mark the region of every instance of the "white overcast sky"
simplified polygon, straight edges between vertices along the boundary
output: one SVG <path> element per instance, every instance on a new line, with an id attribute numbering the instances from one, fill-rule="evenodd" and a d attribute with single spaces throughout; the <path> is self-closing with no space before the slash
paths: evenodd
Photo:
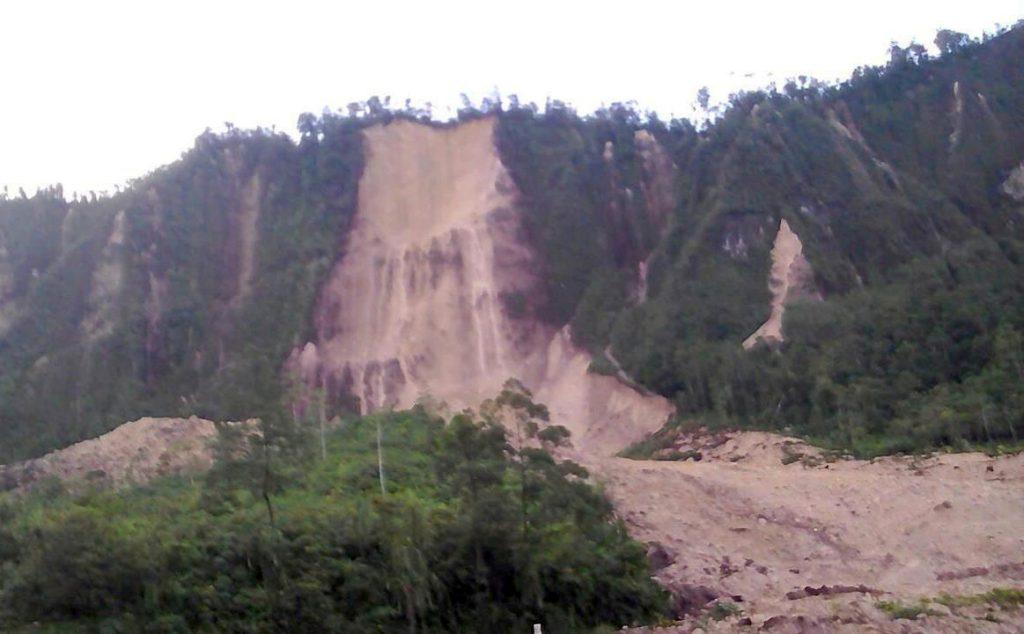
<path id="1" fill-rule="evenodd" d="M 698 87 L 709 85 L 716 101 L 745 83 L 750 87 L 803 74 L 829 80 L 846 77 L 856 65 L 882 63 L 889 41 L 931 43 L 937 28 L 947 27 L 976 35 L 1024 17 L 1024 0 L 866 0 L 838 3 L 816 0 L 705 1 L 701 2 L 512 0 L 456 2 L 439 1 L 279 2 L 190 1 L 105 1 L 0 0 L 0 183 L 33 191 L 37 186 L 61 181 L 67 192 L 107 189 L 177 158 L 207 126 L 220 130 L 227 120 L 241 127 L 272 126 L 292 133 L 298 113 L 338 107 L 374 95 L 455 105 L 461 92 L 477 98 L 494 90 L 540 103 L 549 95 L 590 111 L 604 103 L 633 100 L 664 115 L 688 115 Z"/>

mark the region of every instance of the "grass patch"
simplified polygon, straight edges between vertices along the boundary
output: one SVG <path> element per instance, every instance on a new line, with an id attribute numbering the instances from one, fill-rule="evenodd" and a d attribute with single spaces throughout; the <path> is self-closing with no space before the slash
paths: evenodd
<path id="1" fill-rule="evenodd" d="M 701 628 L 706 628 L 709 622 L 713 621 L 718 622 L 733 616 L 739 616 L 743 614 L 743 611 L 737 604 L 730 601 L 717 601 L 708 608 L 699 619 L 698 623 Z"/>
<path id="2" fill-rule="evenodd" d="M 881 601 L 876 603 L 876 607 L 887 614 L 893 619 L 902 619 L 915 620 L 921 616 L 937 615 L 937 613 L 929 609 L 925 602 L 914 604 L 904 604 L 898 601 Z"/>
<path id="3" fill-rule="evenodd" d="M 994 605 L 1003 610 L 1010 610 L 1019 608 L 1024 605 L 1024 589 L 1014 588 L 995 588 L 987 592 L 973 595 L 952 595 L 944 594 L 933 600 L 950 608 L 967 607 L 990 604 Z"/>
<path id="4" fill-rule="evenodd" d="M 740 616 L 744 611 L 735 603 L 727 601 L 718 601 L 708 611 L 707 615 L 711 620 L 720 621 L 732 616 Z"/>
<path id="5" fill-rule="evenodd" d="M 619 452 L 618 457 L 640 460 L 651 459 L 656 453 L 672 448 L 679 436 L 685 433 L 698 431 L 702 427 L 697 421 L 672 418 L 664 426 L 645 438 L 636 442 Z"/>
<path id="6" fill-rule="evenodd" d="M 990 457 L 996 457 L 1014 455 L 1024 452 L 1024 440 L 1013 443 L 989 443 L 984 445 L 978 446 L 978 450 L 983 452 Z"/>
<path id="7" fill-rule="evenodd" d="M 668 452 L 655 454 L 652 459 L 662 461 L 684 461 L 688 460 L 701 461 L 703 456 L 701 452 L 692 449 L 685 451 L 673 450 Z"/>

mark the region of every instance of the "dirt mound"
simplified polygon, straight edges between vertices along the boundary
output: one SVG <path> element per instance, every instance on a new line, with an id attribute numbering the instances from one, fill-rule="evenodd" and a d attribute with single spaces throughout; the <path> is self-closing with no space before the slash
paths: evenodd
<path id="1" fill-rule="evenodd" d="M 1024 586 L 1024 503 L 1024 455 L 993 458 L 978 453 L 886 458 L 872 461 L 833 459 L 794 439 L 758 432 L 693 435 L 689 447 L 703 454 L 699 461 L 638 461 L 616 458 L 593 461 L 589 465 L 602 481 L 634 537 L 660 548 L 665 566 L 655 574 L 668 587 L 701 587 L 718 597 L 731 598 L 757 626 L 776 616 L 779 631 L 861 631 L 870 622 L 875 631 L 905 631 L 888 627 L 894 620 L 874 607 L 879 600 L 913 603 L 925 597 L 974 594 L 1002 586 Z M 908 631 L 964 631 L 963 621 L 929 616 L 928 627 Z M 863 620 L 844 624 L 833 619 L 835 610 L 853 604 Z M 735 619 L 719 627 L 740 627 Z M 977 629 L 972 625 L 967 631 L 1018 631 Z M 1023 623 L 1011 614 L 1005 622 Z"/>
<path id="2" fill-rule="evenodd" d="M 0 468 L 0 490 L 18 489 L 23 490 L 47 478 L 56 477 L 72 487 L 88 485 L 119 486 L 145 482 L 159 476 L 201 472 L 210 468 L 213 460 L 211 444 L 217 433 L 213 422 L 195 417 L 187 418 L 143 418 L 120 426 L 108 433 L 94 439 L 84 441 L 38 458 Z"/>
<path id="3" fill-rule="evenodd" d="M 785 465 L 797 462 L 812 466 L 826 462 L 825 452 L 799 439 L 766 432 L 711 431 L 704 427 L 690 431 L 679 431 L 673 438 L 663 440 L 665 447 L 655 452 L 653 457 L 658 460 L 690 460 L 699 461 L 705 459 L 722 462 L 764 465 Z"/>

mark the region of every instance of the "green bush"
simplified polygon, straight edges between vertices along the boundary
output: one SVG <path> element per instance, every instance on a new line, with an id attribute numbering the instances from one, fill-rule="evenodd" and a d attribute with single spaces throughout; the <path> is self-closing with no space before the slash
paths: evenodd
<path id="1" fill-rule="evenodd" d="M 217 465 L 204 481 L 165 480 L 130 490 L 93 493 L 85 497 L 31 495 L 0 507 L 4 521 L 0 535 L 14 542 L 0 561 L 0 630 L 34 623 L 80 625 L 104 621 L 106 627 L 132 630 L 140 620 L 162 631 L 423 631 L 526 630 L 535 622 L 552 631 L 584 631 L 602 624 L 615 627 L 652 622 L 664 614 L 666 596 L 651 579 L 643 547 L 631 540 L 606 499 L 582 479 L 587 473 L 571 463 L 559 463 L 537 448 L 514 453 L 502 428 L 460 415 L 447 424 L 418 410 L 348 420 L 328 435 L 326 460 L 309 450 L 310 430 L 278 428 L 272 447 L 253 446 L 247 458 Z M 381 428 L 384 478 L 378 469 L 377 426 Z"/>

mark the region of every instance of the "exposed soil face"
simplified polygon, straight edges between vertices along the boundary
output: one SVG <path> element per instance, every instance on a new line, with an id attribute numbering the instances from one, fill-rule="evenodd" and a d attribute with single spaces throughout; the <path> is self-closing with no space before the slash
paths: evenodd
<path id="1" fill-rule="evenodd" d="M 781 342 L 783 338 L 783 316 L 787 303 L 799 299 L 820 300 L 821 296 L 814 287 L 813 272 L 802 250 L 802 244 L 799 238 L 792 230 L 786 220 L 782 218 L 771 254 L 772 264 L 769 282 L 769 287 L 772 293 L 771 312 L 767 321 L 763 324 L 743 342 L 743 347 L 749 349 L 760 341 L 770 342 Z"/>
<path id="2" fill-rule="evenodd" d="M 358 208 L 344 253 L 323 290 L 315 315 L 317 339 L 296 349 L 290 362 L 306 384 L 323 388 L 332 404 L 348 402 L 361 412 L 407 407 L 426 395 L 455 411 L 474 406 L 498 393 L 507 378 L 519 378 L 572 431 L 579 447 L 605 456 L 663 425 L 672 408 L 663 398 L 647 396 L 612 379 L 586 373 L 591 357 L 573 346 L 567 333 L 530 318 L 509 316 L 503 298 L 511 294 L 533 297 L 537 292 L 535 256 L 522 239 L 521 213 L 516 203 L 516 189 L 494 146 L 495 118 L 484 118 L 446 128 L 399 120 L 365 130 L 366 164 L 359 186 Z"/>
<path id="3" fill-rule="evenodd" d="M 879 599 L 913 603 L 924 597 L 977 594 L 995 587 L 1024 587 L 1024 455 L 993 459 L 981 454 L 952 454 L 923 458 L 826 461 L 820 452 L 793 439 L 760 432 L 743 432 L 693 440 L 693 446 L 703 448 L 700 461 L 638 461 L 616 458 L 593 461 L 590 466 L 606 484 L 610 496 L 635 537 L 651 544 L 662 564 L 656 576 L 679 597 L 701 588 L 738 604 L 756 627 L 774 616 L 806 616 L 805 630 L 790 622 L 783 631 L 836 631 L 842 623 L 832 616 L 845 610 L 850 631 L 862 631 L 868 622 L 875 631 L 964 631 L 964 621 L 936 619 L 923 629 L 888 628 L 893 619 L 873 606 Z M 966 631 L 1017 631 L 984 629 L 986 621 Z M 1023 613 L 1007 622 L 1024 623 Z M 739 627 L 736 618 L 721 627 Z"/>
<path id="4" fill-rule="evenodd" d="M 528 324 L 514 323 L 505 317 L 500 296 L 531 285 L 529 255 L 515 240 L 517 221 L 508 195 L 498 186 L 508 178 L 492 146 L 493 119 L 482 119 L 445 130 L 402 120 L 370 128 L 364 133 L 368 159 L 359 185 L 358 210 L 342 261 L 336 266 L 324 290 L 315 318 L 319 340 L 315 343 L 322 381 L 334 392 L 345 391 L 355 398 L 360 412 L 411 405 L 420 396 L 428 393 L 457 407 L 478 403 L 496 392 L 535 344 Z"/>

